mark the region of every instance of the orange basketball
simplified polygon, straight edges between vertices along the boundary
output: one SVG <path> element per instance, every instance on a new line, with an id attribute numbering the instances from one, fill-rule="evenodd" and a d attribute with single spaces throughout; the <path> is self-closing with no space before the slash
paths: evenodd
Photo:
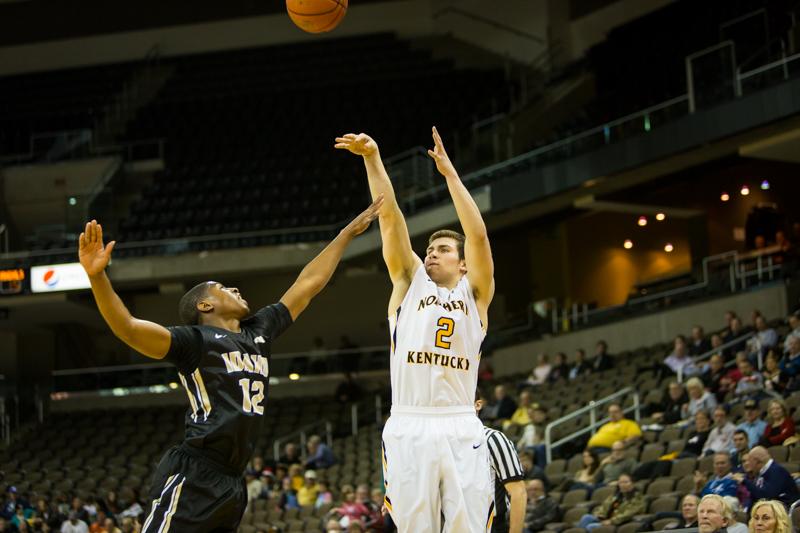
<path id="1" fill-rule="evenodd" d="M 312 33 L 321 33 L 330 31 L 336 27 L 341 21 L 345 15 L 348 4 L 348 0 L 286 0 L 286 5 L 288 13 L 291 19 L 298 27 L 307 32 Z"/>

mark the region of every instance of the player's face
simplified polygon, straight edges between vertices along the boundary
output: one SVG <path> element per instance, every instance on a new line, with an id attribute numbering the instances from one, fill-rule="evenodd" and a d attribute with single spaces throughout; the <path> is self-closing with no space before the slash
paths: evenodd
<path id="1" fill-rule="evenodd" d="M 245 317 L 249 312 L 249 307 L 247 301 L 241 297 L 238 288 L 234 287 L 226 287 L 220 283 L 216 283 L 209 292 L 209 295 L 212 299 L 216 311 L 221 314 L 232 314 L 239 317 Z"/>
<path id="2" fill-rule="evenodd" d="M 446 237 L 441 237 L 431 242 L 426 251 L 425 264 L 426 273 L 435 283 L 446 283 L 454 278 L 466 273 L 466 266 L 464 260 L 459 258 L 457 244 L 454 239 Z"/>

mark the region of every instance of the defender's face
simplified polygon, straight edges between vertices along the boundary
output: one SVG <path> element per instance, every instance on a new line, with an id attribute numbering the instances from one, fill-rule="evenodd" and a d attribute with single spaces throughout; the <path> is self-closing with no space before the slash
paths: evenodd
<path id="1" fill-rule="evenodd" d="M 239 290 L 235 287 L 227 287 L 219 283 L 215 283 L 208 292 L 208 294 L 216 311 L 222 314 L 232 314 L 236 316 L 243 317 L 249 313 L 249 307 L 247 301 L 241 297 Z"/>
<path id="2" fill-rule="evenodd" d="M 454 238 L 440 237 L 432 242 L 427 249 L 424 263 L 427 275 L 436 283 L 443 283 L 448 281 L 457 276 L 466 272 L 466 266 L 464 260 L 459 258 L 457 244 Z"/>

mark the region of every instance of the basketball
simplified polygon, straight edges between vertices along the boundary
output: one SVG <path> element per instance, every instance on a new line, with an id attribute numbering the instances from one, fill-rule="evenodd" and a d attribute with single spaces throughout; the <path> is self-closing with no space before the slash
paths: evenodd
<path id="1" fill-rule="evenodd" d="M 345 16 L 348 4 L 348 0 L 286 0 L 287 11 L 292 21 L 301 29 L 309 33 L 321 33 L 333 30 L 341 21 Z"/>

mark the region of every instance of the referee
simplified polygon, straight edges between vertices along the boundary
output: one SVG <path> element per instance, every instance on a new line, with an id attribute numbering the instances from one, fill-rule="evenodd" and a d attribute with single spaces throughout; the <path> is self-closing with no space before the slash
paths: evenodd
<path id="1" fill-rule="evenodd" d="M 484 431 L 490 455 L 491 467 L 495 488 L 495 518 L 491 529 L 492 533 L 522 533 L 527 500 L 527 494 L 524 481 L 524 473 L 519 458 L 511 441 L 500 431 L 484 426 Z M 477 413 L 484 406 L 485 400 L 480 388 L 476 388 L 475 406 Z"/>

